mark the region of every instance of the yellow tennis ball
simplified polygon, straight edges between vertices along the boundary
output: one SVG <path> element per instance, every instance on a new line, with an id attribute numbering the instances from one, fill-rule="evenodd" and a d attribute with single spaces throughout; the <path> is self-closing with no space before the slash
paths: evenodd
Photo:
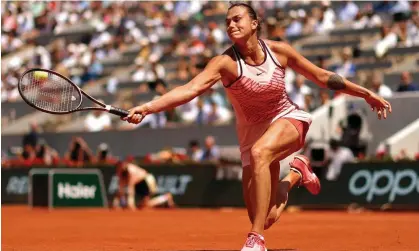
<path id="1" fill-rule="evenodd" d="M 36 79 L 40 79 L 42 80 L 48 78 L 48 73 L 43 71 L 36 71 L 34 72 L 34 76 Z"/>

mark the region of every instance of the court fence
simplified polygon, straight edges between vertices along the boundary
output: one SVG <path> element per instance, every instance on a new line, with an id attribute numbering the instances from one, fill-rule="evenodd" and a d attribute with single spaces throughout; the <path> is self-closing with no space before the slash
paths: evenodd
<path id="1" fill-rule="evenodd" d="M 366 163 L 348 164 L 344 166 L 338 180 L 334 181 L 322 180 L 322 192 L 316 196 L 311 195 L 302 187 L 293 189 L 289 196 L 288 205 L 298 206 L 309 209 L 333 209 L 346 208 L 350 205 L 357 205 L 372 209 L 388 208 L 400 210 L 419 210 L 419 162 L 385 162 L 381 163 Z M 239 179 L 222 177 L 218 174 L 220 167 L 210 164 L 192 164 L 188 165 L 149 165 L 142 166 L 156 177 L 159 193 L 171 192 L 178 207 L 202 207 L 206 208 L 229 207 L 244 207 L 241 182 Z M 37 170 L 37 168 L 14 168 L 1 170 L 2 204 L 30 204 L 28 190 L 29 179 L 28 175 L 31 170 Z M 118 188 L 118 178 L 115 174 L 115 166 L 91 166 L 85 168 L 99 170 L 103 177 L 104 189 L 106 197 L 103 201 L 110 201 Z M 48 192 L 44 192 L 40 194 L 47 201 Z"/>

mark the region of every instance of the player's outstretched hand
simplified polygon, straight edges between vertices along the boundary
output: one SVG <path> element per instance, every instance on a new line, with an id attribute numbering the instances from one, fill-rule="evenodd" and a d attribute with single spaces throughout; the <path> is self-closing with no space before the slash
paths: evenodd
<path id="1" fill-rule="evenodd" d="M 391 104 L 387 101 L 381 97 L 374 93 L 371 93 L 366 99 L 365 97 L 366 102 L 371 106 L 372 111 L 376 111 L 379 119 L 383 119 L 382 118 L 386 119 L 387 117 L 387 111 L 391 113 L 392 111 Z"/>
<path id="2" fill-rule="evenodd" d="M 126 117 L 122 118 L 122 120 L 135 124 L 139 124 L 148 113 L 148 108 L 145 104 L 133 108 L 129 110 L 129 115 Z"/>

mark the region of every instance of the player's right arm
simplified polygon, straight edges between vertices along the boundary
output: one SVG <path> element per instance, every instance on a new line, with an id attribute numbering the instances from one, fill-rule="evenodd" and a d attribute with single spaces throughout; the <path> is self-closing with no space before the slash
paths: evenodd
<path id="1" fill-rule="evenodd" d="M 132 108 L 128 116 L 122 119 L 129 121 L 127 122 L 138 124 L 147 114 L 156 113 L 181 105 L 190 101 L 203 93 L 221 79 L 221 72 L 225 65 L 229 57 L 225 55 L 220 55 L 212 58 L 203 71 L 186 84 L 175 88 L 156 100 L 151 101 L 143 105 Z"/>

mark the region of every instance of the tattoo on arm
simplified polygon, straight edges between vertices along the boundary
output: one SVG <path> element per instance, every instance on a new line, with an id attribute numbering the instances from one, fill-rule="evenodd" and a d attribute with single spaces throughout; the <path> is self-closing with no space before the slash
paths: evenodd
<path id="1" fill-rule="evenodd" d="M 342 77 L 335 73 L 336 74 L 331 75 L 328 80 L 327 83 L 327 87 L 333 90 L 342 90 L 346 88 L 346 86 Z"/>

